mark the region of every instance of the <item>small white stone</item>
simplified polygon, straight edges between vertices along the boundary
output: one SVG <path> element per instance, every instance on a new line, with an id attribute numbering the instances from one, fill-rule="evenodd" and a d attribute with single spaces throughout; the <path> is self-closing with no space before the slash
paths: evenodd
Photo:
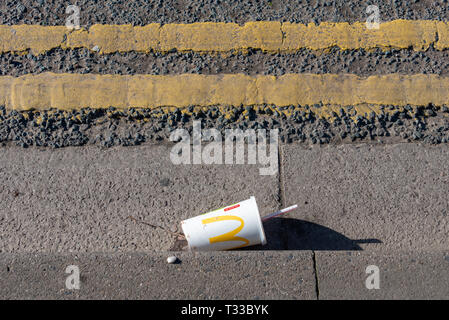
<path id="1" fill-rule="evenodd" d="M 177 261 L 177 257 L 173 256 L 171 256 L 167 258 L 167 262 L 170 264 L 172 264 L 176 262 Z"/>
<path id="2" fill-rule="evenodd" d="M 97 45 L 93 47 L 92 50 L 96 52 L 98 52 L 100 49 Z"/>

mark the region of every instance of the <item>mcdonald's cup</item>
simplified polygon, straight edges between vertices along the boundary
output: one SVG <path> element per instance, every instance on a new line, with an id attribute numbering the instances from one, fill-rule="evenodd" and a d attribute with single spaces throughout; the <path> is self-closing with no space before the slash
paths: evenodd
<path id="1" fill-rule="evenodd" d="M 251 197 L 250 199 L 201 215 L 182 221 L 181 225 L 191 251 L 213 251 L 226 250 L 261 244 L 266 245 L 266 239 L 261 219 L 255 198 Z"/>

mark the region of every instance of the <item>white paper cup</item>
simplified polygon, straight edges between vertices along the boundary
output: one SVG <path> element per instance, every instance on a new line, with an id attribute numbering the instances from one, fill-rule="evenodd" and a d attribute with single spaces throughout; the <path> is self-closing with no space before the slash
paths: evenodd
<path id="1" fill-rule="evenodd" d="M 251 197 L 250 199 L 201 215 L 182 221 L 181 225 L 185 236 L 188 242 L 189 249 L 193 251 L 213 251 L 234 249 L 249 246 L 261 244 L 267 244 L 261 219 L 255 198 Z"/>

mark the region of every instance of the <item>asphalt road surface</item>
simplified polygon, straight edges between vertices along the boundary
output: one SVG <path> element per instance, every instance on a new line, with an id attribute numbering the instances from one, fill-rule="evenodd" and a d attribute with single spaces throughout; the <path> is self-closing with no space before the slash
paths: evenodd
<path id="1" fill-rule="evenodd" d="M 449 257 L 447 235 L 449 228 L 447 191 L 448 179 L 447 148 L 414 144 L 372 145 L 365 144 L 313 147 L 286 145 L 281 147 L 281 165 L 278 175 L 260 176 L 258 165 L 173 165 L 169 159 L 171 145 L 145 145 L 136 147 L 101 149 L 96 147 L 66 148 L 55 150 L 8 148 L 1 154 L 1 231 L 2 297 L 53 298 L 124 298 L 233 298 L 227 276 L 232 277 L 238 267 L 243 271 L 232 281 L 258 283 L 269 291 L 258 289 L 242 291 L 235 297 L 280 299 L 287 298 L 447 298 Z M 265 222 L 268 245 L 245 252 L 213 253 L 199 255 L 182 251 L 183 244 L 169 232 L 138 223 L 128 217 L 151 223 L 173 232 L 180 232 L 180 220 L 255 196 L 262 214 L 296 203 L 300 207 L 284 217 Z M 85 277 L 82 289 L 72 293 L 65 289 L 65 266 L 78 264 Z M 366 268 L 374 264 L 381 269 L 381 289 L 373 291 L 365 288 Z M 168 266 L 166 258 L 172 254 L 177 255 L 183 263 Z M 206 283 L 209 290 L 188 290 L 191 283 Z M 154 285 L 154 281 L 164 281 L 165 286 Z M 282 265 L 282 277 L 276 274 Z M 49 286 L 39 286 L 49 281 Z"/>
<path id="2" fill-rule="evenodd" d="M 379 8 L 380 29 L 365 28 L 367 3 L 359 1 L 247 1 L 189 0 L 71 1 L 80 8 L 80 30 L 66 30 L 66 0 L 7 0 L 0 3 L 0 299 L 449 299 L 449 98 L 449 12 L 446 0 L 370 1 Z M 297 210 L 264 223 L 267 245 L 222 252 L 190 253 L 182 236 L 181 221 L 246 199 L 255 195 L 261 216 L 297 203 Z M 175 144 L 170 137 L 177 128 L 192 135 L 193 120 L 202 122 L 203 134 L 224 135 L 227 129 L 280 131 L 278 144 L 272 141 L 273 175 L 261 175 L 262 163 L 227 164 L 174 164 L 169 156 Z M 70 281 L 78 269 L 80 285 L 74 289 Z M 172 254 L 179 259 L 174 265 L 166 262 Z"/>

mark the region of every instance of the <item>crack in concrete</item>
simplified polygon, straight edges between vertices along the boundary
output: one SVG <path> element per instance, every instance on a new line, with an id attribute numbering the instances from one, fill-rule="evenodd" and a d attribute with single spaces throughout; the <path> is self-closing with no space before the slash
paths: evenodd
<path id="1" fill-rule="evenodd" d="M 314 250 L 312 250 L 312 254 L 313 266 L 315 278 L 315 289 L 317 300 L 320 300 L 319 294 L 320 296 L 319 288 L 319 284 L 318 273 L 316 259 L 316 255 Z"/>
<path id="2" fill-rule="evenodd" d="M 282 158 L 282 145 L 281 142 L 278 146 L 278 170 L 279 178 L 278 183 L 279 183 L 278 187 L 279 199 L 280 207 L 282 208 L 286 207 L 285 198 L 285 193 L 284 184 L 283 173 L 284 175 L 283 169 L 282 162 L 283 164 Z M 282 246 L 282 250 L 287 250 L 289 249 L 288 238 L 288 234 L 284 231 L 281 236 Z M 287 229 L 285 219 L 281 220 L 281 226 L 283 230 Z"/>

